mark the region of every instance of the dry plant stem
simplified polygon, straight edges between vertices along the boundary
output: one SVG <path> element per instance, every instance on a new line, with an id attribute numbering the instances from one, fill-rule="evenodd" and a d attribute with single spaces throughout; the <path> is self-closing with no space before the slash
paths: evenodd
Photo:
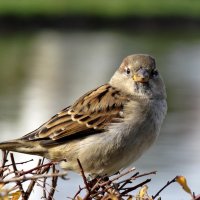
<path id="1" fill-rule="evenodd" d="M 46 186 L 43 180 L 37 180 L 37 182 L 36 182 L 38 187 L 42 188 L 43 189 L 43 196 L 41 196 L 41 199 L 48 199 L 46 198 L 46 193 L 48 192 L 46 190 L 48 190 L 46 189 Z M 40 183 L 40 182 L 42 182 Z M 42 184 L 41 183 L 42 183 Z"/>
<path id="2" fill-rule="evenodd" d="M 43 192 L 43 198 L 46 199 L 47 199 L 47 191 L 46 186 L 47 182 L 46 184 L 47 178 L 44 178 L 43 181 L 43 188 L 42 186 Z M 49 165 L 48 167 L 45 167 L 42 171 L 44 172 L 41 174 L 48 173 L 50 169 Z M 44 163 L 44 158 L 43 161 Z"/>
<path id="3" fill-rule="evenodd" d="M 37 181 L 37 186 L 40 186 L 43 190 L 43 195 L 45 195 L 40 198 L 42 199 L 46 199 L 47 200 L 47 194 L 49 194 L 48 190 L 47 190 L 46 186 L 43 181 Z M 43 184 L 42 185 L 38 182 L 43 182 Z"/>
<path id="4" fill-rule="evenodd" d="M 43 160 L 39 159 L 37 166 L 33 168 L 26 171 L 18 171 L 16 165 L 17 164 L 24 164 L 29 162 L 33 160 L 33 159 L 26 161 L 18 163 L 16 163 L 14 157 L 12 153 L 10 155 L 11 160 L 11 164 L 6 165 L 7 161 L 8 153 L 8 151 L 4 151 L 2 157 L 2 161 L 0 171 L 1 175 L 0 183 L 3 183 L 4 185 L 8 183 L 13 183 L 17 184 L 11 189 L 13 190 L 8 190 L 8 192 L 12 192 L 15 188 L 15 190 L 19 190 L 21 193 L 21 200 L 25 200 L 29 199 L 35 185 L 37 183 L 39 184 L 40 179 L 43 180 L 44 185 L 41 185 L 44 191 L 45 196 L 44 194 L 45 199 L 50 200 L 52 200 L 56 189 L 58 177 L 63 177 L 67 175 L 67 173 L 59 173 L 58 169 L 57 171 L 54 165 L 58 162 L 51 162 L 44 164 L 44 158 Z M 26 193 L 24 190 L 22 184 L 26 181 L 30 181 L 30 182 L 26 191 Z M 51 184 L 49 184 L 50 188 L 50 191 L 47 190 L 47 184 L 46 179 L 50 177 L 52 180 Z M 6 176 L 13 175 L 14 173 L 14 177 L 5 179 Z M 52 169 L 52 173 L 50 175 L 49 172 L 50 169 Z M 13 170 L 8 169 L 11 165 L 13 169 Z"/>
<path id="5" fill-rule="evenodd" d="M 5 183 L 3 184 L 8 183 L 14 182 L 21 181 L 22 181 L 24 182 L 30 180 L 35 180 L 43 178 L 47 177 L 46 178 L 58 176 L 59 177 L 63 177 L 67 175 L 67 172 L 62 172 L 64 173 L 47 174 L 43 175 L 44 174 L 38 175 L 34 175 L 30 177 L 29 176 L 25 176 L 25 175 L 21 177 L 17 177 L 6 180 L 0 180 L 0 183 Z"/>
<path id="6" fill-rule="evenodd" d="M 144 173 L 138 176 L 139 172 L 136 173 L 130 177 L 117 183 L 114 183 L 115 180 L 117 180 L 123 176 L 127 174 L 132 172 L 135 169 L 131 169 L 124 173 L 120 174 L 116 177 L 111 180 L 103 182 L 104 183 L 98 183 L 98 181 L 95 185 L 95 187 L 91 188 L 94 190 L 101 187 L 102 189 L 101 191 L 97 191 L 95 194 L 91 189 L 91 194 L 93 193 L 92 197 L 94 198 L 95 197 L 98 195 L 104 195 L 105 192 L 109 193 L 109 189 L 110 189 L 114 188 L 115 192 L 115 194 L 116 192 L 118 197 L 125 196 L 130 192 L 138 188 L 151 181 L 151 179 L 147 179 L 147 180 L 133 187 L 128 188 L 124 188 L 128 183 L 132 183 L 132 181 L 138 178 L 149 175 L 157 173 L 155 171 L 147 173 Z M 120 191 L 123 190 L 123 192 Z M 121 186 L 119 185 L 122 184 Z"/>
<path id="7" fill-rule="evenodd" d="M 29 162 L 33 161 L 33 159 L 28 160 L 23 162 L 14 163 L 17 165 L 25 164 Z M 5 167 L 9 167 L 13 165 L 11 164 L 7 164 L 9 165 L 5 165 Z"/>
<path id="8" fill-rule="evenodd" d="M 128 178 L 117 183 L 119 184 L 123 183 L 122 186 L 121 185 L 119 189 L 122 189 L 126 184 L 131 183 L 131 180 L 134 180 L 141 177 L 153 174 L 156 174 L 156 171 L 154 171 L 152 172 L 146 173 L 139 175 L 138 176 L 139 172 L 138 172 L 132 176 L 130 177 L 132 178 Z M 111 180 L 110 180 L 98 185 L 98 186 L 102 187 L 103 186 L 111 183 L 116 180 L 117 180 L 123 176 L 124 176 L 133 171 L 134 170 L 136 169 L 131 169 L 124 173 L 119 175 L 119 176 L 116 177 Z"/>
<path id="9" fill-rule="evenodd" d="M 138 188 L 139 187 L 141 187 L 145 184 L 151 181 L 151 179 L 148 179 L 144 181 L 137 185 L 133 187 L 127 188 L 123 193 L 122 191 L 121 195 L 126 195 L 130 192 Z"/>
<path id="10" fill-rule="evenodd" d="M 98 185 L 101 187 L 108 184 L 113 182 L 113 181 L 117 180 L 122 177 L 130 173 L 136 169 L 134 168 L 131 169 L 125 172 L 120 174 L 114 178 L 105 182 L 101 184 Z"/>
<path id="11" fill-rule="evenodd" d="M 6 162 L 7 162 L 7 157 L 9 152 L 4 150 L 3 152 L 2 150 L 2 162 L 0 172 L 0 177 L 4 176 L 3 175 L 4 170 Z"/>
<path id="12" fill-rule="evenodd" d="M 58 177 L 57 175 L 56 177 L 52 177 L 52 183 L 48 198 L 48 200 L 52 200 L 56 189 Z M 59 170 L 56 170 L 55 165 L 52 166 L 53 173 L 59 173 Z"/>
<path id="13" fill-rule="evenodd" d="M 44 164 L 31 169 L 26 171 L 21 172 L 20 175 L 24 175 L 30 173 L 31 173 L 35 170 L 37 170 L 44 167 L 48 167 L 47 168 L 51 166 L 52 165 L 56 164 L 58 162 L 54 163 L 56 162 L 51 162 Z"/>
<path id="14" fill-rule="evenodd" d="M 6 162 L 8 161 L 7 158 L 9 152 L 5 150 L 2 150 L 2 166 L 0 167 L 5 167 Z"/>
<path id="15" fill-rule="evenodd" d="M 44 185 L 44 180 L 42 181 L 43 180 L 38 180 L 37 182 L 38 186 L 40 186 L 43 190 L 43 195 L 45 195 L 40 198 L 45 199 L 47 200 L 48 198 L 47 197 L 47 193 L 48 195 L 49 197 L 49 193 L 50 193 L 47 188 L 46 185 L 47 187 L 47 185 L 51 187 L 51 185 L 45 182 L 45 183 Z M 43 184 L 42 185 L 38 182 L 42 182 Z M 52 198 L 53 200 L 53 197 Z"/>
<path id="16" fill-rule="evenodd" d="M 157 171 L 153 171 L 151 172 L 145 173 L 138 175 L 134 177 L 134 180 L 141 177 L 149 175 L 154 175 L 158 172 Z"/>
<path id="17" fill-rule="evenodd" d="M 12 153 L 10 155 L 11 160 L 11 164 L 7 164 L 8 151 L 4 151 L 2 154 L 2 162 L 0 168 L 0 183 L 6 184 L 12 182 L 16 184 L 16 185 L 8 190 L 8 194 L 14 191 L 19 190 L 21 193 L 21 199 L 25 200 L 29 199 L 32 192 L 37 182 L 43 189 L 43 198 L 48 200 L 52 200 L 56 190 L 57 185 L 58 177 L 63 177 L 67 175 L 67 172 L 59 173 L 55 166 L 59 162 L 51 162 L 44 164 L 44 159 L 39 161 L 36 167 L 33 168 L 26 171 L 18 171 L 16 165 L 23 164 L 33 161 L 33 159 L 26 161 L 16 163 L 14 157 Z M 113 195 L 117 199 L 121 199 L 127 197 L 133 191 L 147 183 L 151 181 L 151 179 L 147 179 L 144 181 L 134 186 L 127 185 L 134 182 L 133 181 L 139 178 L 154 174 L 156 174 L 156 171 L 140 174 L 138 172 L 123 180 L 118 180 L 136 169 L 133 168 L 120 174 L 116 175 L 109 180 L 104 177 L 94 179 L 92 182 L 88 181 L 85 175 L 84 170 L 81 164 L 80 160 L 77 160 L 83 180 L 85 186 L 79 188 L 73 199 L 77 199 L 78 196 L 84 189 L 86 192 L 85 196 L 81 199 L 86 200 L 99 199 L 106 200 L 112 196 L 109 195 Z M 156 199 L 164 189 L 174 182 L 176 181 L 176 177 L 169 181 L 151 198 Z M 22 183 L 26 181 L 30 181 L 28 187 L 26 191 L 24 191 Z M 193 194 L 193 199 L 200 200 L 200 197 Z M 47 182 L 47 178 L 51 177 L 51 183 Z M 6 178 L 10 175 L 14 175 L 14 178 Z M 8 169 L 12 165 L 12 170 Z M 52 169 L 51 174 L 49 173 Z M 42 182 L 42 184 L 38 183 Z"/>
<path id="18" fill-rule="evenodd" d="M 125 188 L 118 189 L 120 188 L 116 189 L 115 187 L 115 191 L 118 195 L 118 197 L 126 196 L 128 193 L 138 188 L 139 187 L 141 187 L 145 184 L 151 181 L 151 179 L 148 179 L 139 184 L 133 187 L 128 188 L 124 189 Z M 105 190 L 97 192 L 96 194 L 92 195 L 93 198 L 100 194 L 105 193 L 107 190 L 108 194 L 109 192 L 108 190 L 114 187 L 111 185 L 107 185 L 109 186 L 103 189 Z M 121 190 L 124 190 L 124 192 L 119 191 Z"/>
<path id="19" fill-rule="evenodd" d="M 78 195 L 80 194 L 83 189 L 84 189 L 86 188 L 81 188 L 79 185 L 79 189 L 76 193 L 72 199 L 75 200 Z M 68 198 L 70 198 L 69 196 Z"/>
<path id="20" fill-rule="evenodd" d="M 92 187 L 91 193 L 96 189 L 99 187 L 100 188 L 102 188 L 102 191 L 99 191 L 93 194 L 92 196 L 93 198 L 97 196 L 98 195 L 105 193 L 107 190 L 108 194 L 109 192 L 108 190 L 114 187 L 115 189 L 115 191 L 118 195 L 119 198 L 120 194 L 120 190 L 121 190 L 125 189 L 123 187 L 127 184 L 132 182 L 131 180 L 133 177 L 138 175 L 139 174 L 138 172 L 136 173 L 132 176 L 131 177 L 121 181 L 117 183 L 114 183 L 115 180 L 117 180 L 122 177 L 130 173 L 136 169 L 133 168 L 125 172 L 120 174 L 111 180 L 106 181 L 102 183 L 98 183 L 102 180 L 101 179 L 97 181 L 97 182 L 93 188 Z M 119 187 L 120 184 L 121 184 L 123 185 Z M 149 174 L 153 173 L 151 172 L 149 173 L 147 174 Z M 111 185 L 112 184 L 114 185 Z"/>
<path id="21" fill-rule="evenodd" d="M 43 191 L 43 197 L 41 198 L 46 199 L 47 199 L 46 192 L 46 186 L 45 188 L 46 184 L 46 180 L 48 179 L 44 178 L 42 189 Z"/>
<path id="22" fill-rule="evenodd" d="M 136 168 L 131 168 L 131 169 L 123 173 L 121 173 L 117 176 L 115 178 L 111 179 L 111 183 L 112 182 L 119 179 L 120 178 L 136 170 L 134 169 Z"/>
<path id="23" fill-rule="evenodd" d="M 26 195 L 27 200 L 29 198 L 32 191 L 35 185 L 36 181 L 37 180 L 32 180 L 29 185 L 25 193 Z M 41 159 L 40 158 L 37 165 L 38 167 L 41 163 Z M 35 173 L 39 174 L 40 173 L 40 169 L 37 169 L 39 170 Z"/>
<path id="24" fill-rule="evenodd" d="M 88 184 L 87 179 L 83 170 L 83 168 L 79 159 L 77 159 L 78 164 L 80 168 L 81 174 L 83 178 L 84 183 L 87 190 L 88 196 L 89 198 L 90 192 L 90 188 Z"/>
<path id="25" fill-rule="evenodd" d="M 130 183 L 133 182 L 129 180 L 131 179 L 128 179 L 126 180 L 125 181 L 119 188 L 120 189 L 125 188 L 123 187 Z M 137 173 L 136 173 L 132 176 L 131 177 L 132 181 L 133 179 L 133 178 L 137 176 L 139 173 L 138 171 Z M 120 185 L 120 182 L 119 183 Z"/>
<path id="26" fill-rule="evenodd" d="M 16 167 L 14 158 L 13 153 L 10 153 L 10 156 L 13 168 L 14 171 L 17 178 L 18 174 L 17 167 Z M 22 200 L 26 200 L 25 192 L 24 191 L 22 185 L 20 181 L 16 181 L 17 184 L 22 195 Z"/>
<path id="27" fill-rule="evenodd" d="M 4 152 L 6 151 L 3 152 L 2 150 L 3 159 L 2 168 L 1 166 L 0 172 L 0 176 L 2 180 L 4 179 L 11 174 L 15 173 L 14 169 L 13 171 L 9 171 L 11 170 L 8 168 L 14 164 L 8 164 L 6 165 L 7 160 L 8 162 L 7 157 L 9 152 L 8 151 Z M 33 159 L 30 159 L 30 160 L 22 162 L 16 163 L 15 164 L 15 165 L 24 164 L 28 163 L 29 162 L 33 161 Z M 4 176 L 1 172 L 5 172 L 8 171 L 10 172 L 7 172 Z M 19 176 L 21 172 L 19 170 L 18 174 Z"/>
<path id="28" fill-rule="evenodd" d="M 47 178 L 45 178 L 47 177 L 43 178 L 43 186 L 41 186 L 43 191 L 43 198 L 46 199 L 47 199 L 47 194 L 48 192 L 46 187 L 47 185 Z M 42 168 L 41 169 L 41 174 L 48 174 L 50 170 L 50 166 L 46 166 Z M 45 158 L 43 158 L 42 163 L 43 166 L 44 164 Z"/>
<path id="29" fill-rule="evenodd" d="M 175 182 L 176 182 L 176 177 L 172 179 L 172 180 L 167 182 L 153 197 L 152 195 L 152 199 L 154 199 L 159 196 L 160 193 L 167 187 L 171 184 Z"/>

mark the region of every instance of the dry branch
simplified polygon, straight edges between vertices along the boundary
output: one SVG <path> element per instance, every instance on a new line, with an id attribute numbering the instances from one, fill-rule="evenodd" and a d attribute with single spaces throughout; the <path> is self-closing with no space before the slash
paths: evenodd
<path id="1" fill-rule="evenodd" d="M 177 181 L 177 177 L 179 177 L 179 183 L 187 193 L 189 191 L 192 195 L 193 200 L 200 200 L 200 195 L 195 196 L 194 193 L 190 192 L 190 188 L 186 184 L 186 182 L 181 184 L 182 176 L 177 176 L 162 187 L 154 196 L 150 196 L 146 193 L 148 188 L 146 184 L 152 180 L 148 177 L 156 174 L 156 171 L 144 173 L 135 172 L 135 168 L 130 169 L 126 171 L 121 172 L 109 177 L 106 176 L 102 177 L 98 177 L 94 179 L 89 181 L 85 175 L 84 168 L 79 160 L 77 160 L 84 185 L 83 187 L 79 186 L 78 190 L 72 199 L 77 200 L 103 200 L 114 199 L 118 200 L 123 199 L 132 200 L 130 199 L 143 200 L 154 200 L 160 196 L 160 193 L 164 190 L 171 184 Z M 32 168 L 25 171 L 23 170 L 18 170 L 17 165 L 25 165 L 28 163 L 33 161 L 33 159 L 21 162 L 16 162 L 13 154 L 11 152 L 10 157 L 11 163 L 12 164 L 8 163 L 9 154 L 7 150 L 2 153 L 2 160 L 0 168 L 0 199 L 8 199 L 8 197 L 12 199 L 19 199 L 21 195 L 21 200 L 26 200 L 30 199 L 32 192 L 36 186 L 42 188 L 43 193 L 40 198 L 50 200 L 54 199 L 55 192 L 57 191 L 57 186 L 58 178 L 60 177 L 66 180 L 70 180 L 66 178 L 67 172 L 60 172 L 56 168 L 57 162 L 51 162 L 43 163 L 45 162 L 44 158 L 39 160 L 36 166 Z M 28 188 L 24 191 L 23 184 L 28 181 Z M 48 178 L 52 181 L 47 181 Z M 13 184 L 9 186 L 10 182 Z M 137 180 L 137 185 L 135 181 L 135 180 Z"/>

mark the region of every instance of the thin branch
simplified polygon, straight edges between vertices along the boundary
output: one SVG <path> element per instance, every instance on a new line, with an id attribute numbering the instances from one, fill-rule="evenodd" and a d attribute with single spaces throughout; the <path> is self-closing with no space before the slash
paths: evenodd
<path id="1" fill-rule="evenodd" d="M 122 177 L 130 173 L 135 170 L 135 168 L 131 168 L 131 169 L 125 172 L 120 174 L 114 178 L 105 182 L 104 182 L 101 184 L 98 185 L 101 186 L 101 187 L 105 185 L 109 184 L 115 181 L 116 180 L 117 180 Z"/>
<path id="2" fill-rule="evenodd" d="M 81 174 L 85 185 L 89 196 L 90 193 L 90 188 L 88 184 L 86 176 L 85 176 L 83 168 L 79 159 L 77 159 L 78 164 L 80 169 Z"/>
<path id="3" fill-rule="evenodd" d="M 152 196 L 152 199 L 154 199 L 159 196 L 160 193 L 167 187 L 171 184 L 175 182 L 176 182 L 176 177 L 174 178 L 170 181 L 167 182 L 156 194 Z"/>
<path id="4" fill-rule="evenodd" d="M 129 178 L 127 180 L 125 180 L 122 182 L 123 184 L 118 188 L 121 189 L 124 188 L 128 184 L 133 182 Z M 136 173 L 133 176 L 131 176 L 131 179 L 133 180 L 134 177 L 136 177 L 139 174 L 139 172 Z M 119 182 L 119 184 L 122 184 Z M 124 182 L 124 183 L 123 182 Z"/>
<path id="5" fill-rule="evenodd" d="M 56 189 L 57 184 L 58 176 L 54 176 L 56 177 L 52 177 L 52 183 L 50 191 L 48 196 L 48 200 L 52 200 L 54 194 Z M 54 174 L 55 173 L 59 173 L 59 170 L 56 170 L 55 166 L 54 164 L 52 168 Z"/>
<path id="6" fill-rule="evenodd" d="M 46 199 L 47 199 L 47 191 L 46 187 L 47 183 L 47 179 L 46 176 L 43 180 L 43 188 L 42 186 L 43 192 L 43 198 Z M 42 174 L 47 173 L 49 173 L 50 167 L 46 168 L 46 166 L 43 170 L 41 169 L 42 170 Z M 43 159 L 43 161 L 44 161 L 44 160 Z"/>
<path id="7" fill-rule="evenodd" d="M 34 160 L 32 159 L 29 160 L 21 162 L 16 163 L 18 162 L 16 162 L 15 165 L 20 165 L 28 163 Z M 9 167 L 13 165 L 12 164 L 9 164 L 5 165 L 5 167 Z"/>
<path id="8" fill-rule="evenodd" d="M 7 158 L 9 152 L 5 150 L 2 150 L 2 163 L 0 169 L 0 177 L 4 175 L 3 174 L 6 162 L 8 161 Z"/>
<path id="9" fill-rule="evenodd" d="M 24 175 L 30 173 L 31 173 L 36 170 L 46 167 L 48 168 L 49 167 L 52 165 L 57 164 L 57 162 L 51 162 L 44 164 L 31 169 L 26 171 L 21 172 L 20 175 Z"/>
<path id="10" fill-rule="evenodd" d="M 12 161 L 12 166 L 16 176 L 18 176 L 18 172 L 17 167 L 16 167 L 14 158 L 13 153 L 10 153 L 11 163 Z M 20 181 L 16 181 L 17 184 L 19 188 L 22 195 L 22 199 L 25 200 L 26 200 L 25 195 L 25 194 L 24 190 Z"/>
<path id="11" fill-rule="evenodd" d="M 5 150 L 2 150 L 2 163 L 1 167 L 4 167 L 6 162 L 8 161 L 7 158 L 9 151 Z"/>
<path id="12" fill-rule="evenodd" d="M 44 178 L 42 189 L 43 193 L 43 197 L 41 198 L 47 199 L 46 188 L 46 182 L 47 178 Z"/>
<path id="13" fill-rule="evenodd" d="M 64 173 L 47 174 L 43 175 L 45 174 L 37 175 L 29 176 L 23 175 L 25 176 L 15 177 L 10 179 L 4 180 L 0 180 L 0 183 L 4 183 L 4 184 L 13 182 L 22 181 L 24 182 L 30 180 L 35 180 L 43 178 L 56 177 L 54 176 L 63 177 L 67 175 L 67 172 L 62 172 Z"/>
<path id="14" fill-rule="evenodd" d="M 134 179 L 135 179 L 145 176 L 150 175 L 154 175 L 158 172 L 157 171 L 153 171 L 151 172 L 145 173 L 135 176 Z"/>
<path id="15" fill-rule="evenodd" d="M 76 193 L 72 199 L 76 199 L 76 198 L 81 192 L 81 191 L 85 189 L 85 187 L 80 187 L 79 185 L 79 189 Z M 70 198 L 69 196 L 68 198 Z"/>
<path id="16" fill-rule="evenodd" d="M 29 185 L 25 193 L 26 199 L 28 199 L 35 185 L 36 181 L 37 180 L 32 180 Z M 37 165 L 38 167 L 41 163 L 41 159 L 40 158 Z M 39 174 L 40 173 L 40 169 L 37 169 L 39 170 L 35 173 Z"/>
<path id="17" fill-rule="evenodd" d="M 151 179 L 148 179 L 144 181 L 137 185 L 133 187 L 128 188 L 123 192 L 121 192 L 121 195 L 125 195 L 134 190 L 138 188 L 139 187 L 141 187 L 145 184 L 151 181 Z"/>

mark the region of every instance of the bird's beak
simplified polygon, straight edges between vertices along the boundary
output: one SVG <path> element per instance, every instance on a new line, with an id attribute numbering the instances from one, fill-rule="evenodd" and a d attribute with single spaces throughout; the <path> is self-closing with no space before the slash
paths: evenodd
<path id="1" fill-rule="evenodd" d="M 149 73 L 146 69 L 142 68 L 141 68 L 136 72 L 135 73 L 133 76 L 133 80 L 136 82 L 145 83 L 149 81 Z"/>

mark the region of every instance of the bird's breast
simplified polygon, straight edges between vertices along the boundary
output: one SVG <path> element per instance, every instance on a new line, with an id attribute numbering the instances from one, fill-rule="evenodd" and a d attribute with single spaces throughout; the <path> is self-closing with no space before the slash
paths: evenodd
<path id="1" fill-rule="evenodd" d="M 110 130 L 111 134 L 114 138 L 113 139 L 113 143 L 115 143 L 115 147 L 118 148 L 118 152 L 123 164 L 126 166 L 130 164 L 142 155 L 142 153 L 148 149 L 156 139 L 159 134 L 161 126 L 167 110 L 167 105 L 165 100 L 160 100 L 155 101 L 151 100 L 147 102 L 132 102 L 125 107 L 124 113 L 125 117 L 123 123 L 114 125 Z"/>

